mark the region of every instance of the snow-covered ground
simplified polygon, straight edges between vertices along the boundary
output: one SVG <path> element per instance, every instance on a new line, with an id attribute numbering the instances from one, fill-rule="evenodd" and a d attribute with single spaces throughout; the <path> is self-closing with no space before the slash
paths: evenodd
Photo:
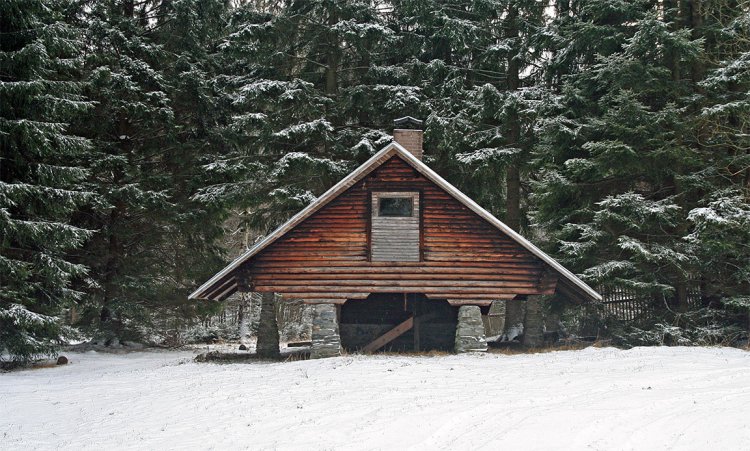
<path id="1" fill-rule="evenodd" d="M 397 356 L 352 356 L 323 360 L 280 363 L 219 364 L 193 363 L 193 352 L 143 352 L 120 355 L 90 353 L 69 355 L 71 365 L 0 374 L 0 449 L 304 449 L 390 449 L 657 450 L 743 450 L 750 449 L 750 353 L 732 348 L 662 348 L 621 350 L 607 348 L 525 355 Z"/>

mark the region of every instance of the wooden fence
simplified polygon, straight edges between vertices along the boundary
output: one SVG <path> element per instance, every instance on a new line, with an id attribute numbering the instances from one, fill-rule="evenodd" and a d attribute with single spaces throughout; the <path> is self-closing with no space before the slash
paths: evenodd
<path id="1" fill-rule="evenodd" d="M 603 300 L 601 304 L 601 312 L 603 315 L 627 322 L 646 319 L 650 319 L 655 313 L 658 307 L 655 300 L 639 294 L 634 290 L 623 287 L 599 287 L 599 293 L 602 294 Z M 701 304 L 701 297 L 700 286 L 696 283 L 691 283 L 688 288 L 688 305 L 695 308 Z"/>
<path id="2" fill-rule="evenodd" d="M 603 323 L 613 319 L 625 323 L 636 323 L 652 319 L 661 311 L 665 309 L 664 300 L 659 300 L 646 296 L 631 289 L 620 286 L 600 286 L 596 288 L 603 298 L 603 302 L 587 304 L 571 308 L 564 316 L 566 325 L 571 333 L 581 336 L 596 336 L 600 334 Z M 701 304 L 701 295 L 699 283 L 695 282 L 688 286 L 688 305 L 692 308 L 699 308 Z"/>

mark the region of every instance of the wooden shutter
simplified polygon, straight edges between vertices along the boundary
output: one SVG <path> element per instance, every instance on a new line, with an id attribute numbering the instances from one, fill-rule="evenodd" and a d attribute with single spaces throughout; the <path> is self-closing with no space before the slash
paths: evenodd
<path id="1" fill-rule="evenodd" d="M 418 192 L 372 192 L 372 209 L 370 234 L 371 250 L 371 261 L 420 261 L 420 209 Z M 387 207 L 403 207 L 402 201 L 389 201 L 389 199 L 403 199 L 408 198 L 411 202 L 411 209 L 410 216 L 400 215 L 392 215 L 407 211 L 406 209 L 388 210 Z"/>

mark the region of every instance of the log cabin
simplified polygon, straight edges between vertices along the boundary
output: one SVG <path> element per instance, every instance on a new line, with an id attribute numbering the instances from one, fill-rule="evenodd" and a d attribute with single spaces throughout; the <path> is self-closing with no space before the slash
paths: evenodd
<path id="1" fill-rule="evenodd" d="M 486 348 L 481 316 L 494 301 L 526 301 L 528 312 L 538 312 L 543 298 L 565 298 L 578 302 L 601 301 L 601 296 L 579 278 L 445 180 L 423 162 L 421 121 L 408 117 L 397 120 L 393 141 L 297 214 L 253 246 L 192 293 L 188 298 L 221 301 L 238 291 L 259 292 L 285 302 L 313 304 L 312 357 L 339 355 L 342 349 L 370 351 L 386 348 L 400 350 L 431 350 L 481 351 Z M 541 338 L 541 324 L 528 324 L 526 336 Z"/>

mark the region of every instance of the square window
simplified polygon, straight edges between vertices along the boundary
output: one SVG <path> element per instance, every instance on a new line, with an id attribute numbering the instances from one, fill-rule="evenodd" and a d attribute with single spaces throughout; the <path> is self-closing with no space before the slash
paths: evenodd
<path id="1" fill-rule="evenodd" d="M 413 214 L 413 201 L 412 197 L 379 197 L 378 212 L 378 216 L 383 217 L 411 217 Z"/>

